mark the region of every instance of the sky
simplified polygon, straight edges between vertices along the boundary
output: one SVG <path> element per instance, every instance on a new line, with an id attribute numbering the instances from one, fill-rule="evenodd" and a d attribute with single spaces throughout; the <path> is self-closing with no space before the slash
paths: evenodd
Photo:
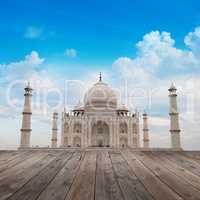
<path id="1" fill-rule="evenodd" d="M 102 72 L 103 80 L 108 83 L 116 90 L 120 92 L 120 103 L 126 104 L 132 112 L 136 109 L 142 113 L 145 109 L 149 113 L 151 147 L 166 147 L 170 146 L 169 121 L 168 111 L 169 113 L 168 89 L 172 82 L 176 85 L 178 92 L 178 103 L 179 107 L 182 145 L 185 149 L 200 150 L 200 116 L 200 96 L 198 92 L 200 88 L 200 2 L 196 0 L 170 0 L 166 1 L 156 0 L 90 0 L 80 1 L 59 0 L 55 1 L 47 0 L 40 1 L 34 0 L 7 0 L 0 2 L 0 110 L 0 148 L 16 148 L 19 144 L 21 121 L 21 114 L 23 107 L 23 89 L 25 84 L 30 81 L 34 90 L 33 100 L 32 145 L 48 146 L 50 142 L 51 132 L 51 113 L 55 110 L 61 111 L 63 107 L 63 99 L 64 84 L 68 86 L 67 105 L 69 110 L 82 99 L 86 90 L 98 80 L 98 73 Z"/>

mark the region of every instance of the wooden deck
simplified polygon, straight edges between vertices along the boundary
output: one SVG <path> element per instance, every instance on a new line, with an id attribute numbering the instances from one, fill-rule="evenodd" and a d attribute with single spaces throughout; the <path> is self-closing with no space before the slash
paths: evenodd
<path id="1" fill-rule="evenodd" d="M 160 200 L 200 200 L 200 152 L 181 152 L 159 151 L 135 151 L 130 149 L 118 150 L 111 149 L 107 150 L 102 150 L 95 149 L 82 151 L 76 150 L 48 150 L 13 151 L 8 152 L 0 151 L 0 200 L 8 199 L 11 200 L 76 200 L 130 200 L 134 199 L 141 200 L 151 200 L 155 199 Z"/>

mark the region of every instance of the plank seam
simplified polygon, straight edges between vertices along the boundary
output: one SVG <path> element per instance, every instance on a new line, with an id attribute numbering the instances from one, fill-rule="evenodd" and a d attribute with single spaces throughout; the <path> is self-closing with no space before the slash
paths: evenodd
<path id="1" fill-rule="evenodd" d="M 179 196 L 180 196 L 180 198 L 184 199 L 184 197 L 179 193 L 175 190 L 172 188 L 174 187 L 172 187 L 157 175 L 155 174 L 153 170 L 152 170 L 148 167 L 147 167 L 143 161 L 140 161 L 143 165 L 151 171 L 156 177 L 168 187 L 173 191 Z M 142 151 L 142 153 L 143 153 L 143 152 Z M 138 161 L 138 158 L 137 159 Z"/>
<path id="2" fill-rule="evenodd" d="M 200 191 L 200 188 L 192 184 L 188 179 L 181 176 L 177 174 L 171 169 L 167 167 L 164 165 L 163 165 L 165 169 L 166 169 L 175 175 L 180 178 L 182 178 L 189 184 L 195 188 Z M 185 173 L 187 173 L 192 176 L 194 176 L 198 178 L 199 178 L 199 177 L 191 172 L 184 168 L 184 169 Z M 151 152 L 153 155 L 157 157 L 157 159 L 159 159 L 163 162 L 165 162 L 164 159 L 157 156 L 153 153 Z M 178 167 L 182 168 L 184 167 L 182 167 L 175 163 L 174 165 L 176 165 Z M 172 161 L 167 158 L 165 159 L 168 160 L 171 164 Z"/>
<path id="3" fill-rule="evenodd" d="M 146 187 L 141 181 L 137 175 L 134 171 L 130 166 L 128 162 L 124 157 L 122 151 L 120 150 L 121 155 L 124 161 L 126 162 L 130 169 L 137 178 L 141 184 L 150 195 L 154 200 L 156 200 L 154 197 L 151 193 L 150 191 L 149 193 L 149 191 Z"/>
<path id="4" fill-rule="evenodd" d="M 52 178 L 46 186 L 38 195 L 35 199 L 36 200 L 39 198 L 42 193 L 49 185 L 50 183 L 51 185 L 51 183 L 55 178 L 58 174 L 64 167 L 74 154 L 76 152 L 72 152 L 72 153 L 69 157 L 64 163 L 62 167 L 61 166 L 60 170 L 57 170 L 59 171 L 55 174 L 56 175 L 52 177 Z"/>
<path id="5" fill-rule="evenodd" d="M 53 162 L 58 158 L 56 156 L 48 165 L 43 167 L 38 173 L 33 176 L 25 183 L 18 189 L 12 194 L 7 198 L 5 199 L 8 200 L 14 196 L 17 192 L 24 188 L 26 184 L 27 184 L 36 176 L 40 173 Z M 42 158 L 38 161 L 36 163 L 40 162 L 41 160 L 48 156 L 47 154 L 44 158 Z M 58 156 L 59 156 L 62 154 L 60 153 Z"/>
<path id="6" fill-rule="evenodd" d="M 122 189 L 117 179 L 117 176 L 114 168 L 113 165 L 112 158 L 111 160 L 110 152 L 108 152 L 109 158 L 111 162 L 112 166 L 112 168 L 114 176 L 115 179 L 119 189 L 120 189 L 121 197 L 122 195 L 123 199 L 124 200 L 126 199 L 122 191 Z"/>
<path id="7" fill-rule="evenodd" d="M 69 189 L 64 198 L 64 200 L 67 198 L 69 191 L 70 193 L 71 188 L 75 181 L 77 176 L 82 163 L 85 157 L 85 152 L 82 152 L 81 157 L 81 161 L 78 168 L 76 173 L 70 186 Z"/>

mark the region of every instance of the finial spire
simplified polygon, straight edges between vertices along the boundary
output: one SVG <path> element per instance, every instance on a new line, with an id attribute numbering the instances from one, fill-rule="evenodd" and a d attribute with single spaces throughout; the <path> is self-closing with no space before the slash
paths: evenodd
<path id="1" fill-rule="evenodd" d="M 99 77 L 99 81 L 102 81 L 102 75 L 100 71 Z"/>
<path id="2" fill-rule="evenodd" d="M 177 90 L 173 82 L 172 83 L 169 89 L 167 90 L 171 92 L 173 91 L 176 91 Z"/>
<path id="3" fill-rule="evenodd" d="M 143 112 L 143 116 L 147 116 L 147 113 L 145 109 Z"/>

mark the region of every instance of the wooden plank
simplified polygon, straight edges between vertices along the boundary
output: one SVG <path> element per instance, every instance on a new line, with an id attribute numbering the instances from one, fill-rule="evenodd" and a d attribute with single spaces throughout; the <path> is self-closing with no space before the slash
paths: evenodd
<path id="1" fill-rule="evenodd" d="M 0 200 L 9 199 L 23 200 L 24 199 L 31 200 L 35 199 L 44 200 L 64 199 L 71 200 L 102 200 L 106 199 L 114 200 L 137 199 L 141 200 L 146 199 L 164 199 L 169 200 L 173 199 L 182 200 L 182 199 L 193 200 L 200 199 L 200 177 L 198 176 L 200 172 L 200 156 L 199 152 L 163 152 L 136 152 L 129 150 L 123 150 L 119 151 L 113 150 L 103 150 L 97 151 L 93 149 L 86 152 L 86 154 L 77 150 L 74 154 L 67 151 L 46 151 L 40 150 L 32 152 L 0 152 L 0 162 L 9 167 L 0 173 Z M 24 161 L 21 153 L 29 155 Z M 11 164 L 18 163 L 12 166 Z"/>
<path id="2" fill-rule="evenodd" d="M 109 157 L 109 155 L 107 151 L 99 151 L 97 155 L 97 165 L 96 180 L 95 199 L 96 200 L 123 200 L 123 196 L 121 192 L 120 188 L 115 178 L 113 170 L 111 161 Z"/>
<path id="3" fill-rule="evenodd" d="M 129 151 L 131 150 L 126 150 L 121 152 L 123 156 L 127 161 L 129 165 L 132 169 L 136 175 L 138 179 L 142 182 L 147 189 L 152 195 L 155 199 L 160 200 L 164 198 L 166 200 L 173 200 L 171 199 L 178 200 L 182 200 L 182 198 L 175 192 L 171 189 L 165 184 L 157 177 L 146 167 L 133 155 L 135 154 Z"/>
<path id="4" fill-rule="evenodd" d="M 200 165 L 200 152 L 198 151 L 199 152 L 195 151 L 190 152 L 186 151 L 183 151 L 182 154 L 182 156 L 184 156 L 190 159 L 192 159 L 192 160 Z"/>
<path id="5" fill-rule="evenodd" d="M 64 199 L 68 192 L 79 169 L 81 163 L 84 158 L 84 153 L 82 152 L 76 152 L 69 160 L 64 167 L 57 175 L 55 178 L 41 194 L 38 199 L 39 200 L 53 200 L 57 199 L 60 200 Z"/>
<path id="6" fill-rule="evenodd" d="M 181 155 L 181 157 L 185 157 L 185 158 L 190 160 L 196 163 L 200 166 L 200 153 L 194 152 L 189 152 L 191 153 L 187 152 L 178 152 L 176 153 Z"/>
<path id="7" fill-rule="evenodd" d="M 200 176 L 200 168 L 199 164 L 190 159 L 189 159 L 185 157 L 180 156 L 180 154 L 174 153 L 165 152 L 161 152 L 162 155 L 167 157 L 167 158 L 173 162 L 174 162 L 180 166 L 181 167 L 188 170 L 189 171 L 198 176 Z"/>
<path id="8" fill-rule="evenodd" d="M 96 153 L 93 149 L 93 151 L 86 151 L 85 157 L 82 163 L 81 164 L 80 169 L 72 185 L 70 190 L 65 199 L 68 200 L 92 200 L 94 199 L 95 187 L 95 182 L 96 164 Z"/>
<path id="9" fill-rule="evenodd" d="M 8 171 L 8 172 L 1 174 L 0 178 L 0 200 L 6 199 L 18 190 L 34 176 L 41 170 L 50 162 L 54 159 L 55 159 L 55 156 L 52 156 L 52 154 L 47 155 L 43 153 L 44 154 L 37 154 L 37 156 L 35 157 L 31 157 L 26 163 L 22 163 L 22 165 L 19 165 L 15 168 L 11 168 L 13 169 Z"/>
<path id="10" fill-rule="evenodd" d="M 17 151 L 11 152 L 7 151 L 9 152 L 5 152 L 1 155 L 0 159 L 0 163 L 1 165 L 5 163 L 9 163 L 8 162 L 17 158 L 21 156 L 22 155 L 27 154 L 33 151 L 31 151 L 31 150 L 29 151 Z"/>
<path id="11" fill-rule="evenodd" d="M 149 157 L 142 152 L 134 152 L 134 155 L 147 167 L 159 178 L 173 190 L 177 192 L 183 199 L 192 200 L 197 199 L 199 200 L 200 198 L 200 191 L 195 188 L 183 179 L 177 176 L 164 167 L 162 164 L 155 160 Z"/>
<path id="12" fill-rule="evenodd" d="M 190 158 L 192 158 L 196 160 L 200 160 L 200 151 L 182 151 L 182 155 L 183 154 L 189 157 Z"/>
<path id="13" fill-rule="evenodd" d="M 134 199 L 145 200 L 153 199 L 152 195 L 148 192 L 144 186 L 135 175 L 127 163 L 123 158 L 120 152 L 109 152 L 110 157 L 112 161 L 112 164 L 114 169 L 115 175 L 119 184 L 125 200 L 130 200 L 130 198 L 134 200 Z"/>
<path id="14" fill-rule="evenodd" d="M 31 169 L 32 165 L 37 162 L 42 158 L 46 156 L 48 154 L 43 152 L 39 152 L 36 154 L 31 154 L 27 160 L 18 164 L 19 165 L 14 166 L 11 168 L 9 168 L 3 171 L 0 175 L 0 182 L 2 182 L 13 174 L 16 176 L 17 175 L 24 172 L 24 170 L 29 169 L 27 168 Z"/>
<path id="15" fill-rule="evenodd" d="M 55 177 L 58 173 L 64 166 L 68 160 L 72 155 L 72 153 L 66 153 L 67 152 L 64 153 L 53 161 L 45 168 L 41 171 L 35 176 L 19 190 L 8 199 L 13 200 L 33 200 L 39 197 L 40 194 L 48 185 Z"/>
<path id="16" fill-rule="evenodd" d="M 146 155 L 150 157 L 152 157 L 160 163 L 166 168 L 176 175 L 180 177 L 195 187 L 200 190 L 200 178 L 189 171 L 181 167 L 174 162 L 170 161 L 170 160 L 163 156 L 158 152 L 145 152 Z"/>
<path id="17" fill-rule="evenodd" d="M 30 155 L 33 155 L 33 151 L 28 151 L 26 152 L 20 152 L 15 156 L 13 158 L 9 159 L 8 160 L 3 162 L 0 166 L 0 173 L 4 172 L 3 171 L 8 169 L 14 166 L 15 166 L 20 163 L 27 160 L 28 158 L 29 160 Z"/>
<path id="18" fill-rule="evenodd" d="M 195 163 L 195 165 L 199 166 L 200 169 L 200 159 L 198 155 L 193 153 L 191 153 L 189 157 L 187 154 L 188 153 L 182 152 L 176 152 L 176 156 L 177 155 L 183 159 L 185 159 L 193 163 Z"/>
<path id="19" fill-rule="evenodd" d="M 20 153 L 17 151 L 11 151 L 3 152 L 5 151 L 0 151 L 0 165 L 12 159 L 17 155 Z"/>

